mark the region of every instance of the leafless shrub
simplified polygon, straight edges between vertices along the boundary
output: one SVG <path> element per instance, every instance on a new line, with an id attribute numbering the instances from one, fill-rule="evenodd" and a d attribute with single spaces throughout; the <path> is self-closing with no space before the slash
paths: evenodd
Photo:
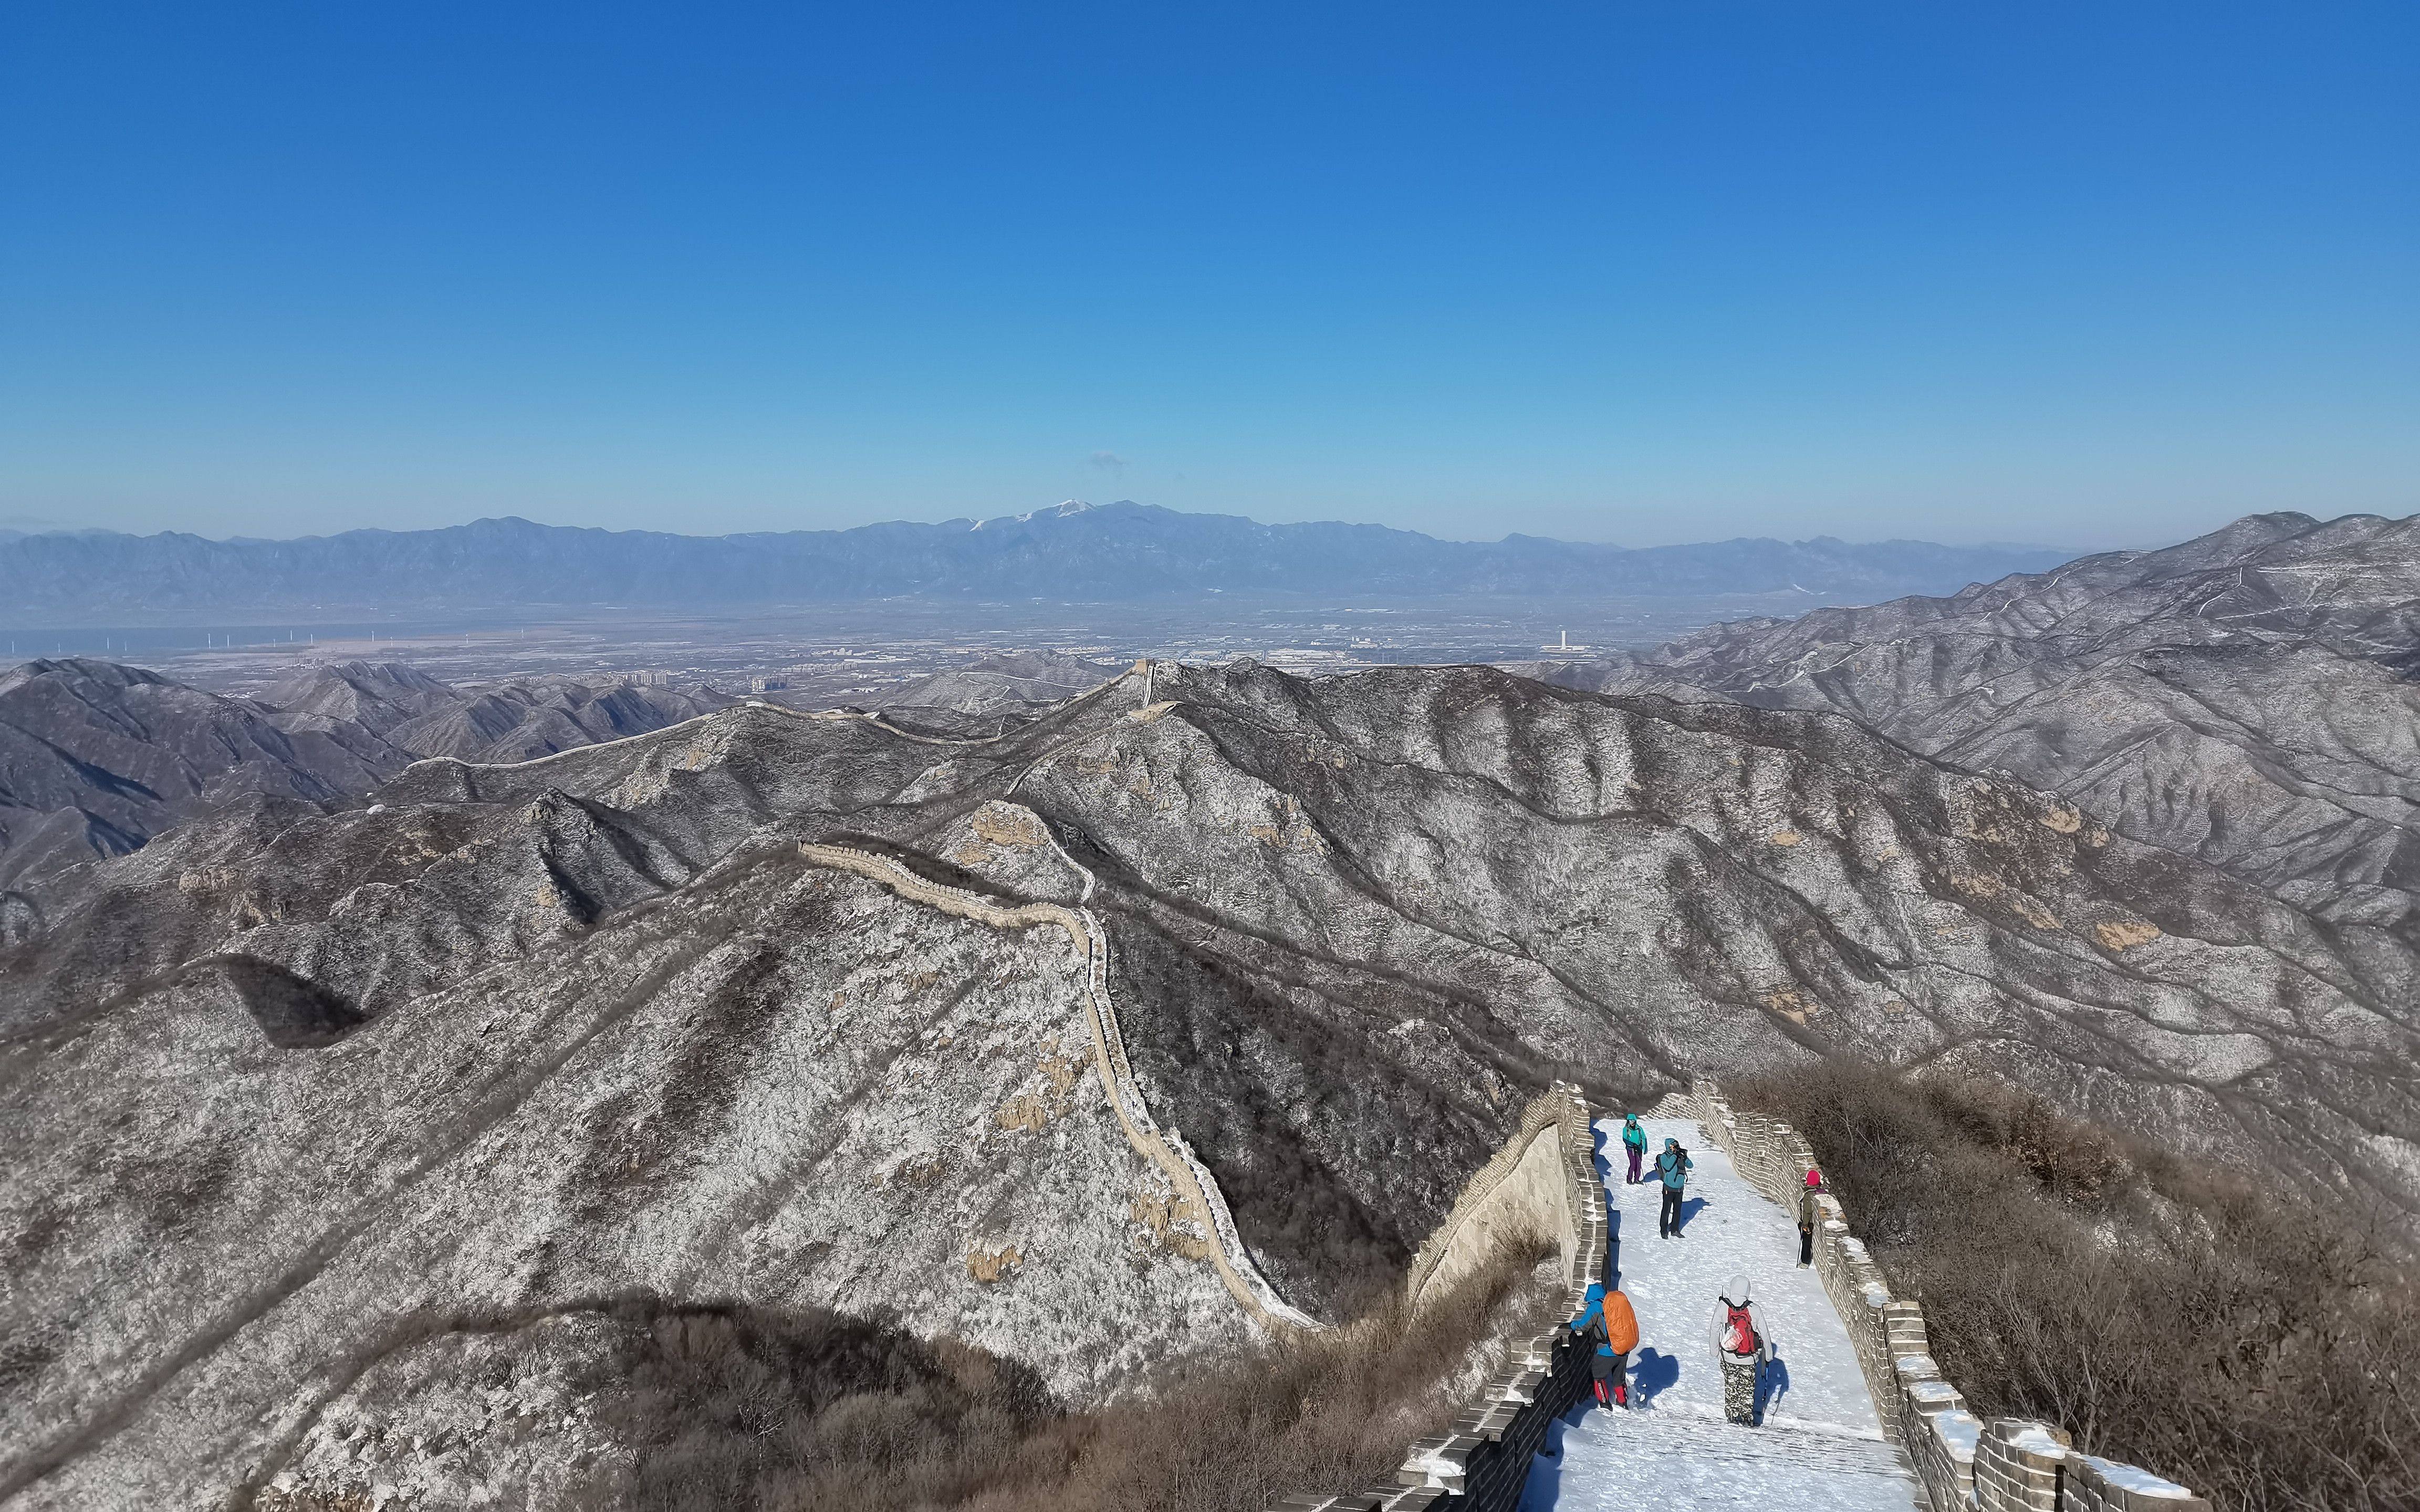
<path id="1" fill-rule="evenodd" d="M 1553 1321 L 1560 1288 L 1541 1283 L 1535 1248 L 1505 1255 L 1415 1318 L 1397 1301 L 1343 1330 L 1272 1340 L 1247 1355 L 1174 1368 L 1128 1402 L 1090 1412 L 1063 1412 L 1030 1369 L 952 1341 L 923 1342 L 877 1320 L 626 1304 L 647 1326 L 627 1356 L 614 1362 L 618 1427 L 638 1453 L 638 1469 L 623 1482 L 596 1489 L 585 1504 L 643 1512 L 694 1512 L 740 1506 L 776 1511 L 962 1508 L 969 1512 L 1084 1512 L 1147 1505 L 1171 1512 L 1254 1512 L 1296 1490 L 1341 1491 L 1389 1476 L 1413 1439 L 1441 1429 L 1493 1363 L 1492 1340 L 1534 1332 Z"/>
<path id="2" fill-rule="evenodd" d="M 1839 1062 L 1730 1087 L 1735 1103 L 1783 1117 L 1807 1136 L 1850 1217 L 1898 1290 L 1923 1302 L 1936 1359 L 1980 1413 L 2047 1418 L 2069 1427 L 2086 1451 L 2146 1466 L 2242 1512 L 2387 1512 L 2420 1505 L 2420 1307 L 2412 1274 L 2371 1242 L 2372 1220 L 2229 1170 L 2185 1163 L 2063 1115 L 2040 1100 L 1980 1079 L 1901 1075 Z"/>
<path id="3" fill-rule="evenodd" d="M 1030 1369 L 946 1340 L 928 1344 L 885 1323 L 830 1313 L 778 1315 L 747 1308 L 672 1308 L 638 1302 L 621 1309 L 644 1326 L 598 1386 L 612 1388 L 620 1435 L 636 1452 L 637 1467 L 625 1482 L 599 1489 L 595 1504 L 647 1512 L 681 1512 L 712 1507 L 914 1507 L 955 1504 L 978 1488 L 1013 1471 L 1019 1453 L 1047 1447 L 1040 1434 L 1060 1416 L 1047 1390 Z"/>

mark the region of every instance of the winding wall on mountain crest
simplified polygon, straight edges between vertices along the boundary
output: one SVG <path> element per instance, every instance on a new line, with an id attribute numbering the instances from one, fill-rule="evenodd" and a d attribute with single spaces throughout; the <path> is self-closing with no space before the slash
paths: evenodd
<path id="1" fill-rule="evenodd" d="M 799 853 L 811 863 L 847 871 L 872 880 L 912 901 L 1003 931 L 1051 925 L 1063 929 L 1086 962 L 1086 1018 L 1093 1037 L 1096 1068 L 1110 1106 L 1129 1144 L 1169 1178 L 1182 1204 L 1204 1232 L 1206 1255 L 1226 1288 L 1248 1315 L 1263 1328 L 1317 1329 L 1323 1325 L 1281 1300 L 1252 1262 L 1215 1180 L 1176 1130 L 1162 1128 L 1151 1115 L 1132 1074 L 1108 988 L 1107 937 L 1089 909 L 1042 902 L 1005 907 L 967 891 L 926 880 L 895 861 L 845 846 L 802 841 Z"/>
<path id="2" fill-rule="evenodd" d="M 1826 1193 L 1818 1199 L 1826 1216 L 1815 1242 L 1815 1266 L 1826 1292 L 1850 1332 L 1884 1430 L 1916 1472 L 1931 1512 L 2208 1512 L 2209 1502 L 2149 1472 L 2078 1452 L 2067 1431 L 2031 1419 L 1978 1418 L 1931 1357 L 1924 1316 L 1918 1302 L 1895 1297 L 1862 1242 L 1853 1237 L 1838 1199 Z M 1734 1112 L 1713 1082 L 1698 1081 L 1689 1092 L 1668 1094 L 1655 1110 L 1662 1116 L 1693 1118 L 1755 1191 L 1786 1208 L 1796 1201 L 1807 1171 L 1818 1165 L 1806 1139 L 1789 1124 L 1762 1114 Z"/>

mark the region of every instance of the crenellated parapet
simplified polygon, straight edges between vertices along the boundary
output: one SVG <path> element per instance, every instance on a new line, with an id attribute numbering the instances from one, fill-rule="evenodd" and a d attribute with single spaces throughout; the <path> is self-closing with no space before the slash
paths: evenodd
<path id="1" fill-rule="evenodd" d="M 1920 1304 L 1894 1297 L 1878 1266 L 1852 1232 L 1838 1199 L 1827 1193 L 1817 1198 L 1824 1216 L 1814 1245 L 1814 1267 L 1850 1334 L 1885 1431 L 1915 1473 L 1932 1512 L 2207 1512 L 2209 1502 L 2149 1472 L 2077 1453 L 2064 1429 L 2020 1418 L 1979 1419 L 1933 1360 Z M 1807 1172 L 1818 1164 L 1806 1139 L 1787 1123 L 1761 1113 L 1734 1111 L 1713 1082 L 1698 1081 L 1687 1093 L 1668 1093 L 1655 1111 L 1662 1116 L 1692 1118 L 1758 1193 L 1788 1208 L 1797 1201 Z"/>

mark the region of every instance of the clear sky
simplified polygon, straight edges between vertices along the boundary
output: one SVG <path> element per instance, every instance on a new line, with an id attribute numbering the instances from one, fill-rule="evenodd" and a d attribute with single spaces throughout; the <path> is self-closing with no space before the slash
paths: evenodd
<path id="1" fill-rule="evenodd" d="M 2420 6 L 2393 3 L 1754 3 L 1116 5 L 129 4 L 19 0 L 0 8 L 0 520 L 275 535 L 515 514 L 551 522 L 711 532 L 1011 513 L 1075 495 L 1282 518 L 1359 518 L 1482 539 L 1512 531 L 1642 544 L 1749 533 L 2124 545 L 2175 538 L 2255 509 L 2420 511 Z"/>

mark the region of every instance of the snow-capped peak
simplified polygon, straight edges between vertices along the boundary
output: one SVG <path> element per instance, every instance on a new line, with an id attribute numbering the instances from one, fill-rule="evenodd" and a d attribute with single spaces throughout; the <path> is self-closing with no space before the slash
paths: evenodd
<path id="1" fill-rule="evenodd" d="M 1082 500 L 1068 500 L 1052 508 L 1032 511 L 1010 517 L 1001 517 L 995 520 L 978 520 L 970 529 L 980 530 L 989 523 L 1028 523 L 1038 517 L 1063 518 L 1091 511 L 1099 506 Z"/>

